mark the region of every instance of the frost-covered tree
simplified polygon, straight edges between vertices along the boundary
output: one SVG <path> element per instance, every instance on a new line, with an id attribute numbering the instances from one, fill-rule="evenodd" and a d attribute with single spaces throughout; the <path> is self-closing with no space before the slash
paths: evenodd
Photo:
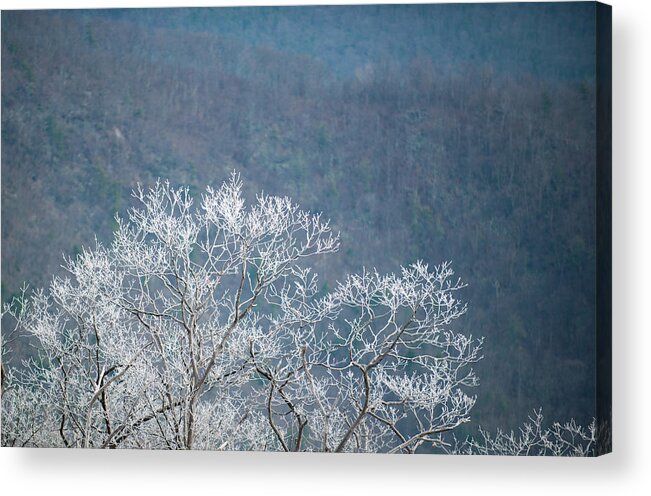
<path id="1" fill-rule="evenodd" d="M 235 173 L 219 190 L 208 188 L 196 206 L 187 188 L 176 189 L 162 181 L 150 190 L 133 192 L 138 203 L 118 225 L 112 245 L 87 249 L 64 264 L 70 276 L 54 278 L 48 290 L 17 298 L 3 309 L 3 327 L 8 340 L 17 332 L 32 336 L 38 344 L 36 356 L 18 366 L 7 367 L 3 383 L 2 445 L 174 449 L 231 449 L 300 451 L 414 452 L 423 444 L 439 444 L 441 435 L 467 421 L 475 399 L 467 392 L 478 383 L 471 366 L 480 359 L 481 341 L 450 329 L 450 324 L 467 310 L 456 294 L 463 286 L 447 262 L 432 268 L 419 262 L 387 276 L 371 270 L 345 278 L 332 292 L 322 295 L 307 259 L 338 250 L 339 238 L 319 215 L 305 212 L 287 198 L 259 195 L 254 205 L 246 207 L 239 178 Z"/>
<path id="2" fill-rule="evenodd" d="M 523 423 L 517 432 L 511 431 L 507 433 L 500 429 L 494 434 L 490 433 L 480 427 L 478 439 L 468 439 L 461 443 L 457 443 L 451 447 L 447 444 L 444 448 L 448 453 L 459 454 L 501 455 L 512 456 L 592 456 L 598 454 L 604 454 L 610 450 L 610 430 L 609 425 L 603 424 L 599 430 L 595 419 L 586 427 L 579 425 L 573 419 L 566 423 L 554 422 L 550 427 L 545 427 L 541 408 L 533 412 L 529 417 L 528 421 Z"/>

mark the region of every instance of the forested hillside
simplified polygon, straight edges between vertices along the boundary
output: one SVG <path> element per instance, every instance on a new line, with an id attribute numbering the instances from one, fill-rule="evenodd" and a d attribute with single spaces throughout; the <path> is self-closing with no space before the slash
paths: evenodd
<path id="1" fill-rule="evenodd" d="M 365 264 L 389 272 L 418 259 L 432 264 L 451 259 L 457 274 L 470 285 L 462 292 L 470 311 L 458 324 L 475 336 L 485 336 L 485 359 L 477 366 L 481 384 L 473 417 L 487 427 L 516 425 L 535 407 L 541 406 L 551 418 L 586 421 L 594 416 L 595 236 L 595 108 L 593 4 L 558 9 L 550 3 L 526 12 L 514 4 L 486 6 L 372 7 L 301 9 L 201 9 L 148 11 L 2 12 L 2 300 L 7 301 L 25 281 L 36 287 L 46 284 L 66 255 L 74 255 L 83 246 L 110 239 L 116 212 L 123 213 L 131 203 L 130 192 L 137 184 L 152 185 L 158 177 L 193 186 L 198 194 L 208 184 L 219 186 L 233 170 L 240 172 L 250 196 L 259 191 L 290 196 L 304 208 L 323 212 L 341 232 L 342 250 L 316 263 L 325 289 Z"/>

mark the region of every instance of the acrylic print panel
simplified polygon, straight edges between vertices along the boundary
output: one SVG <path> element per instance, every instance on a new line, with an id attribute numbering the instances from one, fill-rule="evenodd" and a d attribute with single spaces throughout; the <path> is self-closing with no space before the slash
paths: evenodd
<path id="1" fill-rule="evenodd" d="M 595 456 L 610 451 L 610 7 L 594 3 L 512 4 L 38 11 L 4 11 L 2 15 L 2 446 L 38 447 Z"/>

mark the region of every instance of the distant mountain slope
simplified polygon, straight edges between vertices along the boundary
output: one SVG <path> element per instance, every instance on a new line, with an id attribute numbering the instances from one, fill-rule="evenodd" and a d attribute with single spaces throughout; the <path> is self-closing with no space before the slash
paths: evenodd
<path id="1" fill-rule="evenodd" d="M 525 3 L 341 6 L 299 7 L 226 8 L 208 9 L 197 8 L 179 9 L 118 9 L 69 12 L 74 17 L 81 15 L 124 21 L 147 27 L 165 27 L 179 30 L 212 33 L 255 47 L 267 47 L 294 54 L 306 55 L 322 62 L 341 78 L 348 78 L 368 64 L 376 65 L 388 62 L 406 64 L 416 58 L 424 58 L 439 67 L 449 70 L 465 65 L 489 65 L 495 69 L 521 75 L 526 73 L 545 78 L 570 79 L 591 78 L 594 73 L 594 44 L 590 43 L 589 36 L 595 28 L 590 15 L 595 6 L 588 2 L 537 4 L 534 10 Z"/>

